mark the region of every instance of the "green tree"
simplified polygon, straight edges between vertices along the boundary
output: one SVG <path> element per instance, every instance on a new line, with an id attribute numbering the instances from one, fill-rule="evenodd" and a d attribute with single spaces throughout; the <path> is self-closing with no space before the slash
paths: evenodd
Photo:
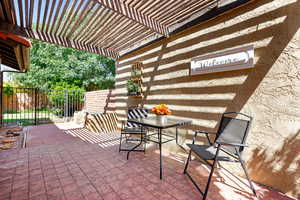
<path id="1" fill-rule="evenodd" d="M 83 88 L 88 91 L 102 89 L 114 88 L 115 80 L 115 64 L 113 60 L 106 57 L 94 54 L 84 51 L 76 50 L 71 48 L 67 48 L 35 40 L 31 41 L 33 45 L 31 51 L 31 62 L 29 71 L 24 74 L 14 74 L 13 77 L 17 83 L 25 87 L 33 87 L 46 89 L 53 88 L 64 85 L 66 89 L 74 87 Z"/>
<path id="2" fill-rule="evenodd" d="M 14 91 L 13 86 L 9 83 L 4 83 L 3 86 L 3 92 L 4 96 L 9 96 L 13 95 Z"/>

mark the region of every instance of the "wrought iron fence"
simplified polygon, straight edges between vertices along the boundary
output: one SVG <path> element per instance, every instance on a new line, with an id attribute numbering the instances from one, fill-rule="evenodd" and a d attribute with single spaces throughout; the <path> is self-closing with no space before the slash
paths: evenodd
<path id="1" fill-rule="evenodd" d="M 2 94 L 2 100 L 0 110 L 2 116 L 0 122 L 2 126 L 4 126 L 13 123 L 21 123 L 24 125 L 28 125 L 45 123 L 66 121 L 73 116 L 75 111 L 78 111 L 82 109 L 84 102 L 84 92 L 81 90 L 67 90 L 49 89 L 25 88 L 20 88 L 4 87 Z"/>

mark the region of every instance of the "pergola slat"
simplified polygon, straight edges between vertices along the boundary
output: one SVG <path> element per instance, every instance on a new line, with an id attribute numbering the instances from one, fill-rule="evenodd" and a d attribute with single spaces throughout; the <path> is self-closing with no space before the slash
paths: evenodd
<path id="1" fill-rule="evenodd" d="M 12 50 L 12 47 L 11 47 L 6 44 L 2 42 L 4 41 L 0 41 L 0 48 L 1 46 L 0 51 L 2 56 L 5 55 L 9 57 L 10 58 L 11 58 L 15 55 Z"/>
<path id="2" fill-rule="evenodd" d="M 3 11 L 3 9 L 0 9 L 0 20 L 4 21 L 5 19 Z M 1 4 L 0 4 L 0 6 L 3 6 Z M 1 8 L 1 7 L 0 7 L 0 8 Z"/>
<path id="3" fill-rule="evenodd" d="M 88 31 L 87 29 L 85 35 L 78 36 L 78 41 L 81 42 L 88 43 L 88 40 L 90 40 L 92 36 L 96 36 L 95 35 L 99 30 L 100 25 L 104 20 L 102 19 L 109 14 L 109 11 L 100 6 L 99 14 L 96 17 L 96 18 Z"/>
<path id="4" fill-rule="evenodd" d="M 11 0 L 2 0 L 1 3 L 4 9 L 5 17 L 6 19 L 7 17 L 7 21 L 11 23 L 16 23 L 16 18 L 13 17 L 16 16 L 15 12 L 14 5 L 11 4 Z"/>
<path id="5" fill-rule="evenodd" d="M 128 27 L 125 27 L 130 24 L 132 24 L 130 20 L 124 20 L 123 23 L 116 23 L 117 24 L 119 25 L 113 26 L 111 25 L 114 24 L 115 24 L 114 22 L 109 23 L 109 26 L 105 27 L 101 33 L 98 34 L 103 36 L 101 38 L 101 39 L 96 42 L 96 46 L 98 46 L 106 40 L 108 40 L 112 33 L 113 34 L 118 35 L 122 35 L 125 33 L 120 33 L 120 29 L 121 30 Z M 118 19 L 120 18 L 116 19 L 114 20 L 116 21 L 120 20 Z M 141 25 L 135 24 L 136 26 L 140 26 Z M 130 28 L 126 30 L 129 31 L 130 31 Z"/>
<path id="6" fill-rule="evenodd" d="M 132 44 L 136 41 L 139 41 L 134 39 L 139 35 L 142 35 L 140 36 L 145 37 L 146 35 L 148 36 L 151 32 L 152 34 L 154 33 L 148 30 L 146 30 L 143 28 L 142 30 L 134 32 L 136 33 L 134 34 L 130 37 L 121 39 L 121 40 L 113 42 L 115 43 L 110 43 L 108 49 L 115 49 L 121 46 L 123 46 L 127 44 Z"/>
<path id="7" fill-rule="evenodd" d="M 57 7 L 56 5 L 55 13 L 52 23 L 50 30 L 51 33 L 53 33 L 55 29 L 56 25 L 60 25 L 57 23 L 57 17 L 58 19 L 59 12 L 61 8 L 62 2 L 62 0 L 59 0 Z"/>
<path id="8" fill-rule="evenodd" d="M 50 42 L 52 43 L 60 45 L 67 47 L 76 48 L 80 50 L 84 50 L 87 51 L 81 45 L 81 44 L 71 41 L 67 39 L 64 40 L 67 42 L 62 42 L 60 39 L 53 35 L 51 36 L 54 38 L 56 38 L 56 42 Z M 97 49 L 91 53 L 95 53 L 102 52 L 102 56 L 103 55 L 110 57 L 117 58 L 118 56 L 118 54 L 112 51 L 107 50 L 103 49 L 97 47 Z M 50 41 L 46 38 L 48 37 L 49 39 L 48 33 L 37 32 L 33 32 L 31 33 L 35 36 L 34 37 L 33 39 L 37 39 L 45 42 L 49 42 Z M 90 45 L 85 45 L 88 47 L 90 47 Z M 81 48 L 78 48 L 79 47 Z"/>
<path id="9" fill-rule="evenodd" d="M 4 51 L 0 50 L 1 55 L 3 62 L 5 59 L 6 62 L 12 64 L 12 65 L 16 65 L 16 67 L 18 63 L 16 62 L 15 61 L 14 56 L 15 58 L 15 54 L 9 55 L 11 54 L 6 54 Z M 14 57 L 11 57 L 12 56 Z"/>
<path id="10" fill-rule="evenodd" d="M 118 31 L 123 29 L 129 26 L 130 28 L 126 30 L 128 31 L 134 26 L 134 22 L 133 22 L 129 20 L 127 22 L 119 23 L 117 21 L 118 25 L 109 30 L 110 29 L 105 30 L 107 31 L 102 34 L 106 36 L 104 37 L 100 40 L 99 41 L 96 45 L 97 46 L 106 46 L 106 43 L 111 42 L 113 41 L 107 41 L 110 40 L 116 40 L 118 36 L 119 37 L 123 37 L 123 35 L 118 33 Z"/>
<path id="11" fill-rule="evenodd" d="M 43 17 L 42 30 L 44 33 L 45 25 L 46 25 L 46 21 L 48 14 L 48 8 L 50 3 L 49 0 L 46 0 L 46 3 L 45 8 L 43 13 L 44 13 Z"/>
<path id="12" fill-rule="evenodd" d="M 87 16 L 88 11 L 92 9 L 95 5 L 97 3 L 93 2 L 87 2 L 85 6 L 79 17 L 69 33 L 67 37 L 67 38 L 71 38 L 71 37 L 75 32 L 76 30 L 79 26 L 85 19 L 88 15 Z"/>
<path id="13" fill-rule="evenodd" d="M 25 12 L 24 16 L 26 25 L 27 28 L 29 25 L 29 1 L 25 1 L 25 9 L 24 14 Z"/>
<path id="14" fill-rule="evenodd" d="M 168 31 L 178 27 L 178 22 L 180 26 L 189 21 L 191 16 L 198 12 L 200 14 L 207 10 L 212 9 L 215 4 L 219 1 L 228 1 L 226 0 L 2 0 L 0 8 L 0 20 L 13 25 L 15 29 L 22 29 L 26 36 L 32 38 L 74 48 L 82 49 L 107 56 L 118 57 L 119 53 L 138 43 L 147 38 L 156 38 L 160 35 L 168 36 Z"/>
<path id="15" fill-rule="evenodd" d="M 58 37 L 50 33 L 46 33 L 39 31 L 28 30 L 28 29 L 5 23 L 6 22 L 1 22 L 0 25 L 0 31 L 8 31 L 14 34 L 16 34 L 25 37 L 35 39 L 60 45 L 67 47 L 74 48 L 81 45 L 81 48 L 78 50 L 86 50 L 87 52 L 87 49 L 82 48 L 82 43 L 80 43 L 66 39 L 65 38 L 65 42 L 64 42 Z M 111 50 L 104 49 L 97 47 L 95 47 L 95 51 L 91 52 L 94 53 L 100 53 L 101 51 L 101 55 L 108 56 L 108 57 L 117 58 L 119 57 L 118 53 L 115 52 Z M 87 47 L 94 47 L 94 46 L 87 44 L 84 45 Z M 54 41 L 50 39 L 51 37 L 55 40 L 56 41 Z"/>
<path id="16" fill-rule="evenodd" d="M 105 15 L 104 16 L 99 23 L 98 29 L 96 28 L 94 36 L 91 35 L 89 35 L 93 37 L 88 37 L 86 41 L 88 44 L 91 41 L 95 41 L 97 37 L 98 39 L 101 34 L 105 29 L 106 27 L 107 29 L 106 25 L 110 23 L 110 22 L 114 20 L 114 17 L 118 16 L 114 13 L 110 11 L 106 11 L 109 12 Z"/>
<path id="17" fill-rule="evenodd" d="M 15 6 L 13 3 L 11 6 L 11 10 L 9 14 L 11 17 L 12 23 L 17 23 L 16 10 Z"/>
<path id="18" fill-rule="evenodd" d="M 122 16 L 117 16 L 115 13 L 111 12 L 112 15 L 115 15 L 115 17 L 112 17 L 103 23 L 103 27 L 100 29 L 99 30 L 95 36 L 90 40 L 92 44 L 96 45 L 97 47 L 97 43 L 99 43 L 103 41 L 107 36 L 108 32 L 109 32 L 116 27 L 114 24 L 118 24 L 122 19 Z M 126 20 L 124 20 L 123 23 L 126 23 Z"/>
<path id="19" fill-rule="evenodd" d="M 154 15 L 154 17 L 161 21 L 161 19 L 165 17 L 165 16 L 169 17 L 170 15 L 174 16 L 175 15 L 174 13 L 180 12 L 181 9 L 185 9 L 187 7 L 193 7 L 195 4 L 203 2 L 205 0 L 195 0 L 187 2 L 185 1 L 179 2 L 175 4 L 168 4 L 163 8 L 167 11 L 165 12 L 157 14 L 159 15 Z"/>
<path id="20" fill-rule="evenodd" d="M 198 10 L 202 10 L 216 3 L 219 0 L 208 0 L 207 3 L 208 4 L 201 4 L 197 6 L 193 7 L 189 8 L 191 7 L 185 9 L 180 12 L 175 16 L 173 16 L 170 18 L 166 20 L 166 25 L 169 25 L 173 23 L 173 24 L 177 22 L 183 20 L 181 19 L 185 18 L 185 13 L 188 13 L 186 12 L 193 14 Z"/>
<path id="21" fill-rule="evenodd" d="M 158 3 L 156 2 L 160 2 L 160 0 L 151 0 L 153 1 L 148 1 L 146 2 L 142 5 L 141 6 L 136 8 L 136 9 L 140 10 L 140 12 L 147 14 L 148 9 L 149 10 L 151 10 L 152 7 Z"/>
<path id="22" fill-rule="evenodd" d="M 16 61 L 16 59 L 14 59 L 15 55 L 13 51 L 10 49 L 3 49 L 3 46 L 0 44 L 1 49 L 0 50 L 1 55 L 3 58 L 4 56 L 6 60 L 11 60 L 9 61 L 16 63 L 13 61 Z"/>
<path id="23" fill-rule="evenodd" d="M 129 36 L 126 35 L 126 32 L 119 34 L 115 31 L 111 31 L 109 35 L 107 35 L 107 37 L 102 39 L 101 42 L 100 42 L 95 45 L 99 46 L 103 46 L 102 47 L 106 46 L 110 46 L 110 44 L 117 43 L 114 41 L 119 40 L 117 41 L 121 42 L 121 40 L 127 40 Z M 133 24 L 133 22 L 129 23 L 132 25 L 128 30 L 129 31 L 133 34 L 138 31 L 139 31 L 145 27 L 143 27 L 137 24 Z M 109 39 L 112 38 L 114 39 Z"/>
<path id="24" fill-rule="evenodd" d="M 174 1 L 160 1 L 158 4 L 154 5 L 150 11 L 147 12 L 149 13 L 146 13 L 148 16 L 154 18 L 153 15 L 154 17 L 157 13 L 161 13 L 164 7 L 170 4 L 174 5 L 174 4 L 178 3 Z"/>
<path id="25" fill-rule="evenodd" d="M 73 2 L 71 6 L 71 8 L 68 13 L 66 13 L 67 16 L 63 22 L 62 28 L 61 29 L 59 33 L 57 34 L 60 35 L 65 35 L 66 30 L 67 32 L 67 28 L 70 25 L 70 23 L 68 23 L 70 18 L 73 14 L 75 7 L 78 1 L 79 0 L 73 0 Z M 66 26 L 67 25 L 68 25 L 67 27 Z"/>
<path id="26" fill-rule="evenodd" d="M 132 34 L 123 36 L 124 37 L 119 37 L 119 39 L 108 43 L 108 44 L 107 48 L 112 49 L 116 48 L 125 42 L 127 43 L 131 41 L 132 41 L 133 38 L 137 36 L 137 34 L 142 34 L 146 32 L 148 32 L 148 30 L 143 27 L 139 27 L 131 31 Z M 149 31 L 152 33 L 154 32 Z"/>
<path id="27" fill-rule="evenodd" d="M 36 30 L 39 30 L 39 26 L 40 18 L 41 8 L 42 0 L 38 0 L 38 10 L 36 11 L 38 11 L 37 15 Z"/>
<path id="28" fill-rule="evenodd" d="M 50 25 L 53 15 L 54 9 L 56 2 L 56 0 L 52 0 L 50 11 L 48 19 L 46 26 L 46 28 L 45 32 L 48 32 Z"/>
<path id="29" fill-rule="evenodd" d="M 98 14 L 93 21 L 91 26 L 87 29 L 86 30 L 82 35 L 78 37 L 78 41 L 81 42 L 86 42 L 91 36 L 96 34 L 99 29 L 100 25 L 103 21 L 103 17 L 107 16 L 107 13 L 109 13 L 109 11 L 100 6 L 99 7 L 99 12 Z"/>
<path id="30" fill-rule="evenodd" d="M 189 8 L 195 7 L 200 4 L 201 4 L 206 0 L 199 0 L 195 1 L 191 1 L 187 3 L 185 1 L 184 4 L 177 3 L 179 4 L 175 5 L 169 10 L 171 11 L 162 14 L 156 17 L 163 23 L 167 23 L 164 21 L 167 20 L 171 18 L 175 18 L 186 9 Z M 173 13 L 172 15 L 170 14 Z"/>
<path id="31" fill-rule="evenodd" d="M 23 12 L 23 5 L 22 0 L 18 0 L 19 4 L 18 3 L 19 7 L 20 19 L 20 23 L 21 27 L 24 27 L 24 19 L 23 15 L 24 17 Z"/>
<path id="32" fill-rule="evenodd" d="M 35 0 L 30 0 L 30 4 L 29 17 L 29 28 L 32 28 L 33 16 L 34 4 Z"/>
<path id="33" fill-rule="evenodd" d="M 128 3 L 128 6 L 135 8 L 135 9 L 140 6 L 146 3 L 148 1 L 145 0 L 141 0 L 143 1 L 132 1 Z M 125 4 L 127 3 L 125 2 L 124 2 Z"/>
<path id="34" fill-rule="evenodd" d="M 163 14 L 165 13 L 161 11 L 165 10 L 165 12 L 173 12 L 175 6 L 179 4 L 180 4 L 180 2 L 176 3 L 178 2 L 169 1 L 165 3 L 163 3 L 156 9 L 149 14 L 149 17 L 155 18 L 155 19 L 162 14 Z"/>
<path id="35" fill-rule="evenodd" d="M 131 45 L 134 44 L 136 43 L 134 42 L 140 41 L 140 40 L 149 36 L 153 35 L 153 32 L 147 31 L 146 32 L 140 33 L 137 34 L 132 36 L 131 39 L 123 41 L 123 42 L 114 46 L 113 49 L 118 51 L 118 52 L 122 50 L 122 49 L 126 49 L 126 47 Z"/>
<path id="36" fill-rule="evenodd" d="M 64 2 L 66 3 L 65 4 L 63 8 L 62 13 L 60 16 L 56 27 L 54 33 L 56 35 L 62 22 L 64 15 L 69 5 L 69 0 L 68 0 Z"/>
<path id="37" fill-rule="evenodd" d="M 79 5 L 77 5 L 77 7 L 74 13 L 72 13 L 72 15 L 68 22 L 68 24 L 65 30 L 65 31 L 62 36 L 65 37 L 67 37 L 69 31 L 69 27 L 73 24 L 73 21 L 75 21 L 76 13 L 78 13 L 83 4 L 84 0 L 79 0 Z"/>
<path id="38" fill-rule="evenodd" d="M 83 36 L 85 35 L 87 31 L 92 29 L 96 23 L 97 20 L 96 19 L 100 16 L 101 12 L 100 13 L 101 8 L 102 7 L 98 5 L 95 11 L 91 13 L 93 14 L 92 15 L 85 26 L 83 27 L 82 28 L 80 32 L 79 30 L 79 32 L 74 38 L 74 40 L 79 40 Z"/>
<path id="39" fill-rule="evenodd" d="M 108 8 L 113 10 L 113 11 L 118 13 L 150 29 L 159 34 L 166 36 L 168 35 L 168 32 L 167 27 L 162 26 L 160 23 L 149 17 L 135 10 L 124 4 L 123 5 L 120 1 L 114 0 L 109 1 L 100 0 L 96 0 L 104 6 Z"/>

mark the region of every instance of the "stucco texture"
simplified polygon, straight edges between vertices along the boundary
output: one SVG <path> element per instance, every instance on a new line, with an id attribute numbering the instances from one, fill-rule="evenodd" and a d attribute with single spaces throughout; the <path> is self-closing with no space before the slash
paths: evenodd
<path id="1" fill-rule="evenodd" d="M 300 197 L 300 96 L 300 33 L 299 29 L 300 21 L 300 1 L 290 0 L 281 1 L 261 0 L 250 3 L 240 8 L 222 15 L 208 22 L 203 23 L 132 53 L 118 60 L 116 88 L 116 109 L 119 116 L 125 117 L 126 108 L 140 103 L 149 108 L 160 103 L 167 103 L 173 111 L 172 116 L 193 119 L 193 126 L 181 131 L 182 143 L 186 143 L 190 139 L 194 129 L 200 129 L 210 131 L 216 131 L 222 113 L 230 111 L 242 112 L 252 116 L 254 120 L 247 142 L 249 146 L 244 155 L 250 175 L 255 182 L 270 186 L 295 197 Z M 189 74 L 190 61 L 193 57 L 246 45 L 253 44 L 255 48 L 255 67 L 251 69 L 191 76 Z M 144 66 L 143 74 L 144 80 L 144 99 L 127 97 L 126 82 L 130 77 L 131 65 L 137 61 L 143 62 Z M 239 165 L 224 165 L 234 173 L 243 174 Z M 171 144 L 170 148 L 180 152 L 175 146 Z"/>

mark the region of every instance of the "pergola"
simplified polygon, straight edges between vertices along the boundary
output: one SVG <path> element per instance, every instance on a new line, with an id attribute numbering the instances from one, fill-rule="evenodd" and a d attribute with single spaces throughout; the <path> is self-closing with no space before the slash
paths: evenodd
<path id="1" fill-rule="evenodd" d="M 24 0 L 2 0 L 0 6 L 0 31 L 4 31 L 30 38 L 87 51 L 117 59 L 127 49 L 135 45 L 148 38 L 167 37 L 174 28 L 183 25 L 199 13 L 216 8 L 220 4 L 236 1 L 234 0 L 131 0 Z"/>

